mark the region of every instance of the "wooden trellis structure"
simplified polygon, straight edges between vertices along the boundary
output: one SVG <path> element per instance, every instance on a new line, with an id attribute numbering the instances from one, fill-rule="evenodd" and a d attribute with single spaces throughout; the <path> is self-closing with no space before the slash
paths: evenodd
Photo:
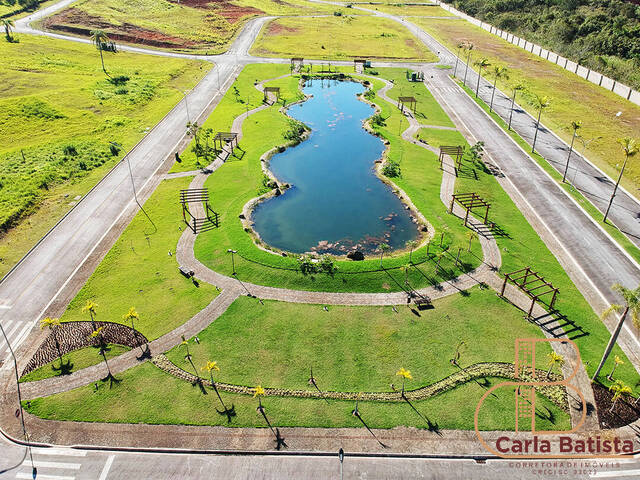
<path id="1" fill-rule="evenodd" d="M 507 282 L 511 281 L 515 285 L 532 299 L 532 302 L 527 315 L 531 317 L 535 304 L 543 295 L 552 295 L 548 308 L 553 309 L 559 290 L 558 288 L 554 287 L 552 283 L 548 282 L 537 272 L 533 271 L 529 266 L 528 267 L 506 274 L 502 287 L 500 295 L 503 296 L 506 288 Z"/>
<path id="2" fill-rule="evenodd" d="M 354 59 L 354 71 L 358 72 L 358 67 L 360 67 L 360 71 L 363 72 L 365 67 L 370 66 L 370 61 L 363 59 Z"/>
<path id="3" fill-rule="evenodd" d="M 293 71 L 298 71 L 296 70 L 302 68 L 304 60 L 302 57 L 292 57 L 290 63 L 292 72 Z"/>
<path id="4" fill-rule="evenodd" d="M 485 213 L 483 223 L 487 223 L 490 204 L 481 198 L 480 196 L 473 192 L 469 193 L 459 194 L 453 194 L 449 211 L 453 213 L 454 202 L 460 204 L 466 211 L 464 219 L 464 225 L 467 226 L 467 223 L 470 212 L 475 208 L 485 208 Z"/>
<path id="5" fill-rule="evenodd" d="M 219 218 L 218 213 L 213 210 L 209 203 L 209 194 L 207 189 L 201 188 L 196 189 L 184 189 L 180 191 L 180 202 L 182 205 L 183 220 L 192 231 L 195 234 L 212 229 L 219 226 Z M 205 216 L 203 217 L 195 217 L 189 209 L 189 205 L 194 203 L 201 203 L 203 207 Z"/>
<path id="6" fill-rule="evenodd" d="M 402 96 L 398 98 L 398 107 L 404 114 L 404 106 L 408 106 L 411 111 L 415 114 L 416 112 L 417 104 L 417 100 L 413 97 L 408 97 Z"/>
<path id="7" fill-rule="evenodd" d="M 276 97 L 276 101 L 280 99 L 280 87 L 264 87 L 263 94 L 264 94 L 263 99 L 264 102 L 266 102 L 268 98 L 268 93 L 273 93 Z"/>
<path id="8" fill-rule="evenodd" d="M 220 151 L 224 150 L 225 145 L 229 144 L 231 148 L 231 154 L 233 154 L 233 150 L 238 147 L 237 133 L 227 132 L 218 132 L 214 137 L 213 141 L 214 143 L 214 149 Z M 218 147 L 218 141 L 220 146 Z"/>
<path id="9" fill-rule="evenodd" d="M 445 155 L 449 155 L 454 161 L 455 173 L 457 177 L 458 171 L 461 167 L 462 158 L 464 153 L 464 148 L 461 146 L 439 146 L 439 156 L 440 168 L 443 169 L 443 161 Z"/>

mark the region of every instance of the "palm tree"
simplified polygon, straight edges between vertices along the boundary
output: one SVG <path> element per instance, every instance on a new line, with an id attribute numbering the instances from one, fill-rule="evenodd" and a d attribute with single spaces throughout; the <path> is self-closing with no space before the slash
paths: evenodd
<path id="1" fill-rule="evenodd" d="M 535 153 L 535 146 L 539 129 L 540 122 L 541 118 L 541 114 L 543 109 L 549 106 L 550 102 L 549 98 L 546 96 L 541 96 L 535 95 L 535 104 L 537 109 L 538 107 L 539 113 L 537 119 L 534 137 L 532 148 L 532 153 Z"/>
<path id="2" fill-rule="evenodd" d="M 413 263 L 412 262 L 412 252 L 415 248 L 417 246 L 417 242 L 415 240 L 411 240 L 406 243 L 407 247 L 409 247 L 410 251 L 409 256 L 409 264 Z"/>
<path id="3" fill-rule="evenodd" d="M 180 345 L 183 346 L 185 346 L 186 352 L 186 354 L 184 358 L 189 360 L 191 359 L 191 355 L 189 351 L 188 342 L 185 338 L 184 334 L 183 336 L 182 334 L 182 340 Z"/>
<path id="4" fill-rule="evenodd" d="M 620 380 L 616 380 L 616 382 L 609 387 L 609 390 L 614 393 L 612 400 L 612 405 L 609 411 L 611 413 L 614 409 L 617 402 L 622 396 L 627 395 L 631 395 L 632 391 L 630 387 Z"/>
<path id="5" fill-rule="evenodd" d="M 126 321 L 130 321 L 131 325 L 133 331 L 136 332 L 135 328 L 134 321 L 139 319 L 139 315 L 136 310 L 135 307 L 130 307 L 129 311 L 125 314 L 124 314 L 122 318 Z"/>
<path id="6" fill-rule="evenodd" d="M 51 331 L 53 336 L 60 361 L 60 368 L 62 368 L 63 360 L 59 342 L 57 336 L 57 331 L 61 324 L 60 320 L 57 318 L 45 317 L 47 318 L 42 319 L 40 323 L 40 328 L 42 329 L 47 328 Z"/>
<path id="7" fill-rule="evenodd" d="M 2 25 L 4 28 L 7 41 L 11 42 L 13 41 L 12 32 L 12 31 L 15 26 L 15 24 L 13 20 L 9 18 L 4 18 L 6 19 L 2 19 Z"/>
<path id="8" fill-rule="evenodd" d="M 636 327 L 640 326 L 640 286 L 634 290 L 628 289 L 620 284 L 616 284 L 611 288 L 620 294 L 624 300 L 624 305 L 612 304 L 602 315 L 603 320 L 614 312 L 618 313 L 622 311 L 622 314 L 608 343 L 602 358 L 592 378 L 594 381 L 599 374 L 616 342 L 627 315 L 631 312 L 632 321 Z"/>
<path id="9" fill-rule="evenodd" d="M 378 248 L 381 253 L 380 262 L 380 267 L 383 268 L 382 263 L 382 261 L 384 253 L 390 249 L 390 246 L 386 243 L 383 242 L 378 245 Z"/>
<path id="10" fill-rule="evenodd" d="M 469 231 L 467 235 L 469 240 L 468 248 L 468 252 L 471 252 L 472 241 L 475 239 L 479 238 L 478 237 L 477 233 L 474 231 Z"/>
<path id="11" fill-rule="evenodd" d="M 104 73 L 109 77 L 110 77 L 106 70 L 104 63 L 103 52 L 104 44 L 109 43 L 109 38 L 103 30 L 97 29 L 90 32 L 92 42 L 96 47 L 100 53 L 101 62 Z"/>
<path id="12" fill-rule="evenodd" d="M 624 362 L 617 354 L 614 358 L 614 364 L 613 368 L 611 372 L 607 377 L 608 380 L 613 381 L 613 376 L 616 370 L 619 365 L 624 364 Z"/>
<path id="13" fill-rule="evenodd" d="M 490 104 L 490 111 L 491 113 L 496 89 L 498 79 L 503 79 L 508 80 L 509 78 L 508 73 L 508 69 L 503 66 L 494 66 L 493 72 L 494 76 L 494 81 L 491 99 Z"/>
<path id="14" fill-rule="evenodd" d="M 97 339 L 99 345 L 100 353 L 102 356 L 104 361 L 107 368 L 108 373 L 107 378 L 113 380 L 114 378 L 110 370 L 106 355 L 106 346 L 102 335 L 102 331 L 104 327 L 100 327 L 95 330 L 90 334 L 89 339 Z"/>
<path id="15" fill-rule="evenodd" d="M 264 408 L 261 403 L 261 397 L 265 395 L 265 391 L 263 387 L 260 386 L 262 385 L 257 385 L 254 389 L 254 393 L 253 397 L 255 398 L 257 397 L 259 401 L 259 405 L 257 408 L 258 411 L 263 412 Z"/>
<path id="16" fill-rule="evenodd" d="M 440 264 L 442 260 L 442 259 L 445 255 L 445 253 L 446 252 L 442 251 L 436 254 L 437 259 L 438 258 L 435 270 L 435 274 L 437 275 L 440 268 Z"/>
<path id="17" fill-rule="evenodd" d="M 97 314 L 97 309 L 98 305 L 91 300 L 87 300 L 86 304 L 85 305 L 82 309 L 83 313 L 87 312 L 89 313 L 93 329 L 96 330 L 95 322 L 94 318 Z"/>
<path id="18" fill-rule="evenodd" d="M 460 53 L 461 49 L 465 48 L 466 43 L 464 42 L 460 42 L 457 46 L 457 50 L 456 61 L 454 69 L 453 77 L 455 78 L 456 76 L 457 69 L 459 58 Z"/>
<path id="19" fill-rule="evenodd" d="M 402 367 L 396 373 L 397 376 L 401 376 L 402 378 L 402 391 L 401 395 L 404 399 L 405 395 L 405 380 L 410 379 L 408 380 L 412 379 L 412 377 L 410 371 Z"/>
<path id="20" fill-rule="evenodd" d="M 468 41 L 464 49 L 468 52 L 467 56 L 465 72 L 463 83 L 466 87 L 466 81 L 468 70 L 469 64 L 471 57 L 471 52 L 474 48 L 474 44 Z"/>
<path id="21" fill-rule="evenodd" d="M 523 90 L 526 88 L 524 84 L 522 82 L 518 82 L 513 88 L 513 92 L 511 105 L 510 114 L 508 125 L 508 130 L 511 130 L 511 126 L 514 108 L 517 91 Z"/>
<path id="22" fill-rule="evenodd" d="M 476 98 L 478 97 L 479 89 L 479 85 L 483 68 L 487 67 L 491 65 L 487 58 L 482 58 L 481 60 L 477 61 L 473 64 L 478 67 L 478 76 L 476 90 Z"/>
<path id="23" fill-rule="evenodd" d="M 621 145 L 625 155 L 625 160 L 616 183 L 612 194 L 606 211 L 604 217 L 603 222 L 606 222 L 607 218 L 615 196 L 620 182 L 622 178 L 625 168 L 629 158 L 635 156 L 640 150 L 640 146 L 635 140 L 628 137 L 618 139 L 618 143 Z"/>
<path id="24" fill-rule="evenodd" d="M 550 377 L 551 372 L 554 366 L 558 365 L 560 368 L 564 363 L 564 358 L 562 355 L 558 354 L 554 351 L 547 355 L 548 359 L 548 364 L 549 368 L 546 374 L 547 381 Z"/>
<path id="25" fill-rule="evenodd" d="M 577 130 L 581 128 L 583 122 L 579 121 L 572 121 L 571 126 L 573 130 L 573 134 L 571 143 L 569 151 L 563 176 L 562 182 L 564 183 L 566 179 L 567 171 L 568 173 L 569 162 L 573 149 L 574 142 L 577 135 Z"/>

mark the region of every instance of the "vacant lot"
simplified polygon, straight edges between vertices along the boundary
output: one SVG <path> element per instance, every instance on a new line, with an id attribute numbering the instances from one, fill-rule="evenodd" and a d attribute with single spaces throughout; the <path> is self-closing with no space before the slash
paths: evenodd
<path id="1" fill-rule="evenodd" d="M 43 23 L 44 28 L 88 36 L 91 30 L 98 28 L 103 29 L 112 39 L 122 42 L 141 44 L 153 47 L 185 50 L 216 54 L 225 51 L 234 37 L 249 18 L 263 14 L 282 15 L 308 15 L 333 12 L 335 8 L 327 5 L 313 4 L 300 0 L 293 0 L 288 2 L 265 0 L 218 1 L 200 0 L 173 1 L 163 0 L 139 0 L 135 2 L 129 2 L 122 0 L 80 0 L 71 7 L 46 19 Z"/>
<path id="2" fill-rule="evenodd" d="M 533 104 L 534 94 L 549 96 L 551 104 L 543 113 L 542 121 L 567 141 L 571 141 L 570 123 L 574 120 L 584 121 L 580 133 L 587 140 L 601 136 L 601 138 L 590 143 L 585 154 L 611 177 L 616 177 L 618 173 L 616 166 L 624 160 L 620 146 L 615 140 L 624 136 L 638 137 L 640 130 L 640 107 L 545 60 L 529 53 L 463 20 L 422 19 L 415 18 L 414 22 L 453 51 L 462 40 L 469 40 L 474 44 L 473 59 L 486 57 L 492 65 L 506 65 L 509 69 L 509 80 L 497 82 L 500 88 L 509 93 L 518 82 L 525 82 L 528 91 L 519 96 L 522 106 L 534 115 L 535 108 Z M 623 184 L 634 193 L 640 186 L 640 162 L 634 157 L 628 164 Z M 584 145 L 577 140 L 577 149 L 582 153 Z M 620 116 L 616 116 L 617 112 L 623 112 Z"/>
<path id="3" fill-rule="evenodd" d="M 395 15 L 404 16 L 421 16 L 444 17 L 451 17 L 453 14 L 435 5 L 405 4 L 393 3 L 388 5 L 370 4 L 359 4 L 355 6 Z"/>
<path id="4" fill-rule="evenodd" d="M 337 17 L 307 18 L 285 18 L 274 20 L 264 27 L 257 39 L 251 51 L 253 55 L 282 57 L 301 56 L 306 58 L 347 60 L 356 57 L 362 57 L 372 59 L 400 59 L 405 60 L 436 61 L 437 57 L 410 34 L 408 30 L 395 22 L 381 18 L 367 17 L 335 16 Z"/>
<path id="5" fill-rule="evenodd" d="M 212 66 L 208 63 L 168 58 L 159 63 L 156 58 L 124 53 L 106 54 L 105 63 L 112 77 L 122 76 L 119 84 L 111 83 L 102 71 L 98 54 L 95 47 L 47 38 L 21 35 L 19 44 L 0 41 L 0 55 L 3 59 L 0 69 L 0 156 L 0 274 L 4 274 L 52 224 L 72 206 L 76 197 L 85 193 L 158 121 L 179 101 L 182 95 L 178 90 L 192 87 Z M 109 141 L 123 145 L 119 152 L 111 151 Z"/>

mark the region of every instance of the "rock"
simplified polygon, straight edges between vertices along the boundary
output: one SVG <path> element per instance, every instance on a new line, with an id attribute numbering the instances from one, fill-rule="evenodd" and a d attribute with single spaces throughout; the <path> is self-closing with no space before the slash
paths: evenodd
<path id="1" fill-rule="evenodd" d="M 423 232 L 428 232 L 428 228 L 427 226 L 423 226 L 419 229 Z"/>
<path id="2" fill-rule="evenodd" d="M 281 252 L 281 256 L 283 257 L 287 257 L 287 253 L 285 252 Z"/>
<path id="3" fill-rule="evenodd" d="M 347 254 L 347 258 L 348 258 L 354 261 L 361 261 L 365 259 L 365 257 L 363 253 L 359 251 L 354 251 Z"/>
<path id="4" fill-rule="evenodd" d="M 275 195 L 276 197 L 281 195 L 281 192 L 279 188 L 276 188 L 275 191 Z"/>
<path id="5" fill-rule="evenodd" d="M 244 214 L 240 214 L 238 217 L 241 219 L 245 219 L 246 218 Z"/>

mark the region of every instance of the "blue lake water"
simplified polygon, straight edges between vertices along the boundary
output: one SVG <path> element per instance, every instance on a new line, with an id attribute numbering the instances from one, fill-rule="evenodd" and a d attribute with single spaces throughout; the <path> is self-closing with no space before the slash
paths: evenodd
<path id="1" fill-rule="evenodd" d="M 394 248 L 402 248 L 408 240 L 417 238 L 418 230 L 409 213 L 399 199 L 374 173 L 374 162 L 381 157 L 385 147 L 380 139 L 368 133 L 362 126 L 362 121 L 373 114 L 373 108 L 359 100 L 355 95 L 365 90 L 361 84 L 350 81 L 329 83 L 316 81 L 304 88 L 304 93 L 314 95 L 307 102 L 290 107 L 289 115 L 303 122 L 312 129 L 310 136 L 300 144 L 272 157 L 270 161 L 270 169 L 278 179 L 292 186 L 280 196 L 271 198 L 259 204 L 253 212 L 254 227 L 264 242 L 274 247 L 294 253 L 310 252 L 344 254 L 357 249 L 370 254 L 382 241 Z"/>

